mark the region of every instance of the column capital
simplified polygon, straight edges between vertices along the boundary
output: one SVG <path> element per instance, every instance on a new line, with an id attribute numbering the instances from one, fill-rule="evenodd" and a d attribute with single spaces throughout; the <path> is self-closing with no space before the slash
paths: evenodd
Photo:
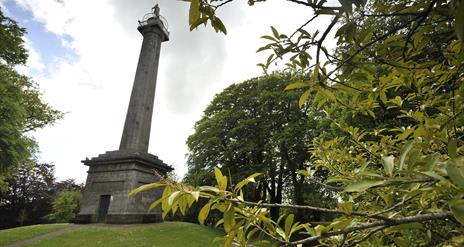
<path id="1" fill-rule="evenodd" d="M 162 38 L 161 40 L 162 42 L 170 40 L 169 39 L 169 33 L 162 20 L 158 17 L 152 17 L 143 22 L 139 21 L 139 25 L 137 29 L 138 29 L 141 34 L 144 35 L 149 32 L 154 32 L 160 34 Z"/>

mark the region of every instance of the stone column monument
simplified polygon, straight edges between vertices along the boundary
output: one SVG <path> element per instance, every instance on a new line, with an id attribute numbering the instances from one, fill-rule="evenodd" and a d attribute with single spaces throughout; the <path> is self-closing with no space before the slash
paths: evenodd
<path id="1" fill-rule="evenodd" d="M 139 23 L 138 30 L 143 36 L 143 40 L 131 95 L 127 113 L 119 150 L 107 152 L 96 157 L 81 161 L 89 167 L 87 179 L 80 211 L 75 220 L 78 223 L 104 222 L 109 223 L 137 223 L 161 221 L 161 213 L 159 207 L 148 214 L 148 208 L 151 203 L 161 196 L 161 191 L 149 191 L 143 192 L 133 197 L 127 196 L 130 191 L 139 186 L 157 181 L 154 170 L 163 175 L 174 169 L 164 163 L 156 156 L 148 153 L 148 149 L 152 116 L 161 43 L 170 39 L 166 21 L 159 13 L 159 8 L 157 4 L 151 13 L 147 14 Z"/>

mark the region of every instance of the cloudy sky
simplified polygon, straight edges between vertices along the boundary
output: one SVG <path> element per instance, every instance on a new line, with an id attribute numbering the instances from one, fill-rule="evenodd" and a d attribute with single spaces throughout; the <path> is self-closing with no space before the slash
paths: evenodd
<path id="1" fill-rule="evenodd" d="M 154 6 L 154 0 L 0 0 L 0 5 L 5 13 L 27 29 L 26 42 L 30 55 L 27 66 L 18 68 L 22 72 L 32 77 L 39 85 L 46 102 L 66 113 L 64 119 L 51 126 L 33 133 L 40 147 L 39 161 L 55 163 L 57 179 L 75 178 L 78 182 L 85 182 L 87 168 L 79 161 L 118 148 L 141 44 L 142 37 L 137 30 L 137 21 Z M 242 0 L 234 2 L 219 12 L 228 30 L 228 35 L 217 34 L 210 28 L 201 27 L 196 31 L 188 32 L 188 3 L 174 0 L 158 0 L 162 15 L 169 21 L 170 41 L 162 43 L 149 152 L 176 168 L 176 172 L 180 177 L 187 171 L 185 155 L 187 151 L 185 141 L 193 131 L 194 123 L 201 118 L 203 110 L 216 94 L 228 85 L 261 75 L 262 71 L 256 64 L 264 60 L 264 55 L 254 53 L 256 49 L 266 43 L 258 37 L 271 32 L 269 26 L 273 25 L 282 33 L 288 33 L 302 25 L 311 13 L 309 9 L 281 0 L 274 0 L 250 7 Z M 325 28 L 328 20 L 313 25 L 310 29 Z"/>

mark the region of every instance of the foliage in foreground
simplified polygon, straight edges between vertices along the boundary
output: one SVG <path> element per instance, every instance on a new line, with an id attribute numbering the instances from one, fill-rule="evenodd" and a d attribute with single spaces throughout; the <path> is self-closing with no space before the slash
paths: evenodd
<path id="1" fill-rule="evenodd" d="M 20 74 L 15 70 L 14 66 L 25 64 L 28 56 L 27 51 L 24 47 L 24 43 L 23 36 L 26 30 L 18 26 L 15 21 L 5 16 L 0 8 L 0 121 L 0 191 L 5 189 L 7 185 L 5 181 L 11 174 L 15 173 L 20 164 L 29 162 L 33 157 L 37 150 L 36 143 L 27 133 L 41 128 L 54 122 L 62 117 L 62 113 L 52 108 L 42 100 L 38 86 L 29 78 Z"/>
<path id="2" fill-rule="evenodd" d="M 281 73 L 253 78 L 244 82 L 231 85 L 218 94 L 206 108 L 203 116 L 195 125 L 195 132 L 188 137 L 187 144 L 189 148 L 188 159 L 189 170 L 183 181 L 192 185 L 214 184 L 214 167 L 220 165 L 222 170 L 229 175 L 229 181 L 240 181 L 246 178 L 250 174 L 256 172 L 264 173 L 253 186 L 249 186 L 243 191 L 246 198 L 251 201 L 268 201 L 272 203 L 281 203 L 285 201 L 290 201 L 296 204 L 310 203 L 317 206 L 329 205 L 334 206 L 337 202 L 330 191 L 322 190 L 317 182 L 324 178 L 323 174 L 314 174 L 315 183 L 298 174 L 297 171 L 303 169 L 311 163 L 308 148 L 313 139 L 323 134 L 328 134 L 332 132 L 328 121 L 323 120 L 324 113 L 309 104 L 303 108 L 298 107 L 298 102 L 301 91 L 293 90 L 283 91 L 286 86 L 297 79 L 288 74 Z M 297 215 L 300 220 L 322 221 L 324 216 L 317 212 L 306 213 L 298 209 Z M 276 221 L 279 216 L 279 208 L 270 208 L 271 217 Z"/>
<path id="3" fill-rule="evenodd" d="M 313 162 L 299 173 L 310 178 L 315 170 L 325 171 L 330 175 L 324 183 L 326 187 L 336 191 L 340 201 L 337 208 L 319 208 L 308 205 L 285 205 L 247 202 L 240 192 L 244 183 L 253 182 L 258 173 L 231 187 L 227 177 L 216 168 L 216 186 L 194 187 L 165 180 L 161 183 L 143 186 L 134 192 L 164 185 L 164 196 L 151 206 L 161 204 L 164 214 L 179 211 L 183 214 L 200 196 L 210 200 L 200 212 L 199 219 L 201 223 L 211 209 L 222 212 L 227 245 L 235 241 L 244 246 L 254 234 L 263 233 L 283 244 L 296 245 L 305 243 L 333 246 L 431 245 L 436 246 L 461 245 L 464 241 L 464 116 L 464 1 L 443 0 L 389 1 L 340 0 L 335 4 L 319 1 L 288 0 L 288 4 L 297 4 L 314 12 L 294 33 L 284 34 L 272 27 L 272 34 L 263 36 L 269 43 L 257 51 L 271 53 L 267 61 L 259 65 L 266 71 L 274 64 L 283 61 L 289 72 L 306 75 L 304 79 L 287 87 L 287 90 L 304 89 L 299 101 L 300 107 L 310 103 L 325 111 L 327 117 L 346 134 L 333 138 L 316 138 L 310 148 Z M 225 27 L 216 15 L 216 9 L 223 8 L 234 0 L 190 0 L 189 21 L 192 29 L 209 21 L 216 30 L 225 33 Z M 279 222 L 269 219 L 268 207 L 290 207 L 331 213 L 339 216 L 327 225 L 294 222 L 294 215 L 282 215 Z M 307 26 L 315 23 L 324 14 L 333 18 L 326 28 L 314 33 L 308 33 Z M 337 48 L 332 52 L 325 47 L 326 39 L 333 35 L 337 40 Z M 249 0 L 250 5 L 261 4 L 266 0 Z"/>

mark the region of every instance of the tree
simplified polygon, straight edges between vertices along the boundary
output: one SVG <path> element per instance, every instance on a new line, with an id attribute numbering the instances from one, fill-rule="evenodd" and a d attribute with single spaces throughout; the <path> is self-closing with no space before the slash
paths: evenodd
<path id="1" fill-rule="evenodd" d="M 8 186 L 4 191 L 0 192 L 0 229 L 26 225 L 44 223 L 48 221 L 64 222 L 68 222 L 71 216 L 77 212 L 82 191 L 84 187 L 83 184 L 78 184 L 72 179 L 60 181 L 55 181 L 55 168 L 53 164 L 30 162 L 21 164 L 16 172 L 6 180 Z"/>
<path id="2" fill-rule="evenodd" d="M 238 84 L 233 84 L 217 95 L 207 107 L 201 120 L 196 123 L 194 133 L 187 140 L 189 151 L 188 159 L 189 171 L 184 180 L 193 185 L 210 184 L 214 181 L 213 170 L 218 165 L 229 174 L 231 181 L 241 181 L 254 171 L 263 173 L 255 187 L 250 187 L 243 191 L 245 198 L 251 201 L 268 200 L 272 203 L 281 203 L 286 198 L 297 204 L 304 203 L 305 188 L 317 189 L 316 183 L 309 187 L 305 177 L 297 174 L 297 171 L 311 166 L 308 150 L 309 145 L 315 137 L 319 136 L 321 132 L 330 132 L 329 126 L 323 126 L 322 112 L 309 105 L 303 108 L 298 108 L 299 91 L 282 92 L 291 79 L 289 75 L 275 73 L 271 75 L 252 79 Z M 279 216 L 279 208 L 271 208 L 272 219 L 276 220 Z M 312 196 L 319 196 L 325 192 L 312 191 Z M 299 211 L 299 218 L 303 218 L 303 212 Z M 316 205 L 322 205 L 323 201 L 319 201 Z"/>
<path id="3" fill-rule="evenodd" d="M 36 151 L 36 142 L 30 137 L 26 135 L 29 132 L 45 126 L 54 122 L 62 117 L 62 113 L 52 108 L 47 104 L 42 101 L 40 92 L 37 85 L 29 78 L 19 74 L 15 71 L 14 66 L 20 64 L 25 64 L 27 57 L 27 52 L 24 47 L 24 42 L 22 38 L 26 30 L 19 27 L 15 21 L 7 17 L 5 17 L 0 9 L 0 104 L 0 189 L 6 189 L 5 179 L 12 174 L 20 164 L 28 161 Z"/>
<path id="4" fill-rule="evenodd" d="M 8 189 L 0 193 L 0 228 L 4 228 L 41 223 L 43 217 L 51 212 L 52 206 L 52 199 L 55 193 L 54 190 L 54 166 L 50 164 L 41 163 L 23 163 L 19 168 L 17 172 L 7 180 Z"/>
<path id="5" fill-rule="evenodd" d="M 74 192 L 79 192 L 83 191 L 84 187 L 84 184 L 82 183 L 78 184 L 74 179 L 67 179 L 65 180 L 59 181 L 54 183 L 54 189 L 56 192 L 57 193 L 65 191 Z"/>
<path id="6" fill-rule="evenodd" d="M 313 14 L 292 34 L 283 34 L 271 26 L 272 34 L 263 36 L 269 43 L 257 51 L 271 53 L 266 62 L 259 65 L 267 72 L 270 66 L 276 62 L 283 61 L 290 72 L 304 75 L 304 79 L 287 86 L 287 90 L 304 89 L 299 102 L 310 100 L 327 114 L 327 118 L 345 134 L 332 138 L 320 137 L 313 140 L 311 151 L 316 169 L 327 172 L 328 178 L 323 185 L 336 191 L 340 199 L 338 208 L 323 208 L 306 205 L 246 202 L 239 194 L 244 184 L 256 181 L 257 173 L 228 189 L 229 179 L 215 168 L 216 186 L 193 187 L 168 181 L 139 188 L 133 192 L 164 185 L 165 196 L 160 201 L 164 213 L 178 210 L 185 211 L 199 196 L 210 200 L 200 212 L 199 219 L 201 223 L 212 208 L 222 213 L 227 246 L 235 241 L 244 244 L 259 231 L 283 245 L 318 244 L 326 246 L 437 245 L 459 245 L 463 243 L 464 227 L 464 159 L 463 155 L 464 123 L 463 81 L 464 67 L 464 1 L 426 0 L 409 1 L 351 0 L 338 0 L 339 4 L 329 4 L 325 1 L 312 1 L 288 0 L 289 4 L 297 4 L 312 10 Z M 209 21 L 217 31 L 226 32 L 215 11 L 233 1 L 191 0 L 189 18 L 191 29 Z M 268 207 L 301 208 L 338 215 L 331 223 L 314 225 L 294 221 L 294 215 L 282 215 L 278 221 L 269 220 Z M 320 32 L 310 33 L 305 28 L 316 21 L 320 15 L 332 15 L 331 23 Z M 337 39 L 337 48 L 331 52 L 325 47 L 326 41 L 333 33 Z M 313 170 L 304 170 L 301 174 L 311 177 Z M 266 1 L 249 0 L 250 5 Z"/>
<path id="7" fill-rule="evenodd" d="M 0 58 L 2 63 L 11 64 L 24 64 L 27 60 L 28 55 L 27 51 L 24 47 L 24 42 L 22 38 L 25 32 L 25 29 L 18 26 L 16 22 L 10 18 L 6 17 L 0 9 Z"/>
<path id="8" fill-rule="evenodd" d="M 46 216 L 47 220 L 53 222 L 64 223 L 69 222 L 74 219 L 79 210 L 79 203 L 82 197 L 82 193 L 79 191 L 63 191 L 58 193 L 55 197 L 53 201 L 53 208 L 52 213 Z"/>

